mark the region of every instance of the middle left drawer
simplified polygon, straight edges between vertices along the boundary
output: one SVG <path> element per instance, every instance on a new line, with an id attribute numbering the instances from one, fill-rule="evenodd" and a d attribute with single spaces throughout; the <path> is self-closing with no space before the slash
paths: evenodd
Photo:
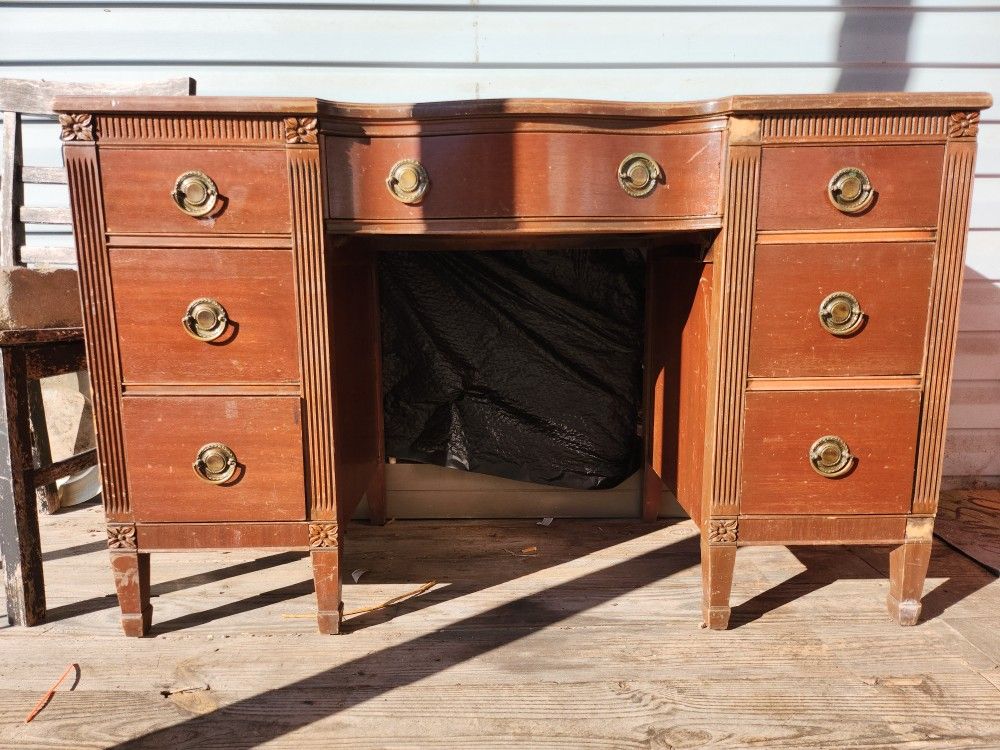
<path id="1" fill-rule="evenodd" d="M 115 248 L 109 253 L 123 378 L 125 384 L 213 385 L 218 384 L 287 384 L 299 381 L 298 347 L 292 254 L 289 250 L 174 248 L 141 249 Z"/>

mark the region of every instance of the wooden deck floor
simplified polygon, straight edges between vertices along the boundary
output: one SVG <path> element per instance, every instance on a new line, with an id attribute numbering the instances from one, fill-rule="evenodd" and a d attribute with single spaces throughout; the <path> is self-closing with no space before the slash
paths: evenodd
<path id="1" fill-rule="evenodd" d="M 999 748 L 1000 737 L 1000 581 L 942 543 L 934 550 L 923 624 L 906 630 L 891 624 L 885 613 L 887 550 L 867 548 L 756 548 L 739 551 L 732 630 L 724 633 L 699 629 L 698 546 L 691 521 L 653 526 L 613 521 L 557 521 L 548 529 L 527 521 L 456 523 L 397 522 L 381 529 L 354 524 L 348 535 L 348 569 L 367 568 L 359 583 L 345 586 L 348 610 L 375 603 L 434 579 L 439 583 L 431 592 L 383 612 L 352 618 L 344 636 L 319 636 L 314 629 L 309 565 L 301 554 L 232 552 L 154 557 L 154 636 L 140 641 L 121 636 L 98 507 L 89 507 L 42 519 L 50 623 L 31 629 L 0 627 L 0 745 L 4 748 L 351 748 L 693 748 L 698 747 L 829 748 Z M 69 662 L 82 668 L 75 690 L 62 689 L 31 725 L 22 719 Z M 527 546 L 538 546 L 535 557 L 515 556 Z"/>

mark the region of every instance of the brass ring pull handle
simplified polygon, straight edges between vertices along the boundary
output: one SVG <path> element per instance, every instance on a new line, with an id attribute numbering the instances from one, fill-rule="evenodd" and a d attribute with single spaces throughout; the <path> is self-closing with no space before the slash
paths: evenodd
<path id="1" fill-rule="evenodd" d="M 643 153 L 635 153 L 627 155 L 619 165 L 617 174 L 618 182 L 625 192 L 634 197 L 642 197 L 652 192 L 663 175 L 661 168 L 652 157 Z"/>
<path id="2" fill-rule="evenodd" d="M 227 310 L 216 300 L 209 298 L 197 298 L 190 303 L 181 321 L 185 331 L 192 337 L 202 341 L 212 341 L 222 336 L 226 329 L 228 322 Z"/>
<path id="3" fill-rule="evenodd" d="M 829 478 L 834 478 L 842 476 L 849 472 L 854 465 L 855 459 L 851 453 L 847 444 L 842 438 L 834 435 L 827 435 L 816 440 L 812 445 L 809 451 L 809 460 L 813 469 L 822 476 Z"/>
<path id="4" fill-rule="evenodd" d="M 427 171 L 419 161 L 408 159 L 397 161 L 391 168 L 386 183 L 389 190 L 393 197 L 405 204 L 416 204 L 423 198 L 430 186 L 430 180 Z"/>
<path id="5" fill-rule="evenodd" d="M 216 205 L 218 198 L 218 190 L 214 181 L 203 172 L 195 170 L 183 173 L 176 180 L 171 196 L 175 203 L 182 212 L 193 217 L 202 217 L 212 212 Z"/>
<path id="6" fill-rule="evenodd" d="M 860 169 L 853 167 L 847 167 L 836 172 L 830 180 L 828 186 L 828 193 L 831 203 L 842 212 L 852 214 L 861 212 L 869 207 L 875 195 L 872 185 L 866 173 Z"/>
<path id="7" fill-rule="evenodd" d="M 197 476 L 204 481 L 214 484 L 224 483 L 233 477 L 237 469 L 237 459 L 232 449 L 222 443 L 209 443 L 201 447 L 193 464 L 193 468 Z"/>
<path id="8" fill-rule="evenodd" d="M 865 316 L 856 297 L 847 292 L 839 291 L 831 294 L 824 298 L 819 306 L 818 313 L 820 322 L 824 329 L 835 336 L 847 336 L 857 331 L 864 322 Z"/>

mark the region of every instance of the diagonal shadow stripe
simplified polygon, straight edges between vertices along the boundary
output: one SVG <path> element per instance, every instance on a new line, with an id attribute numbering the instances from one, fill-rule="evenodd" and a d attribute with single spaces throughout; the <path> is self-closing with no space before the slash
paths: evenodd
<path id="1" fill-rule="evenodd" d="M 430 633 L 348 662 L 299 681 L 246 698 L 216 710 L 113 746 L 117 750 L 132 748 L 194 748 L 225 747 L 229 750 L 247 750 L 404 686 L 409 685 L 511 643 L 619 597 L 682 572 L 696 564 L 700 553 L 698 536 L 682 539 L 612 566 L 539 591 L 446 626 Z M 363 677 L 367 674 L 379 674 L 381 684 L 374 688 Z M 532 622 L 531 627 L 497 627 L 498 623 Z M 313 691 L 308 702 L 299 701 L 301 691 Z M 462 638 L 471 629 L 477 629 L 477 639 Z M 343 686 L 340 690 L 330 691 L 330 684 Z"/>
<path id="2" fill-rule="evenodd" d="M 156 584 L 151 587 L 151 598 L 166 593 L 215 582 L 285 564 L 303 558 L 308 553 L 300 552 L 282 552 L 220 568 Z M 110 593 L 104 596 L 88 599 L 48 609 L 46 613 L 45 622 L 53 622 L 119 606 L 115 593 Z M 101 548 L 106 550 L 106 543 L 101 541 Z"/>

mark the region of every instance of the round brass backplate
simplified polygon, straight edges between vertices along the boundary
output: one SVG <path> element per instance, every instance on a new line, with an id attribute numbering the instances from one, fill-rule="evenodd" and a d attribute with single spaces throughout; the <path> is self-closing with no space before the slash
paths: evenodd
<path id="1" fill-rule="evenodd" d="M 226 482 L 234 476 L 238 465 L 235 453 L 226 445 L 222 443 L 210 443 L 201 447 L 193 464 L 193 468 L 197 476 L 204 481 L 214 484 L 220 484 Z"/>
<path id="2" fill-rule="evenodd" d="M 171 197 L 180 210 L 191 217 L 202 217 L 208 215 L 215 208 L 218 198 L 218 190 L 214 181 L 203 172 L 195 170 L 183 173 L 176 179 L 174 187 L 171 193 Z"/>
<path id="3" fill-rule="evenodd" d="M 652 157 L 643 153 L 632 153 L 625 157 L 619 165 L 617 173 L 618 182 L 625 192 L 634 197 L 642 197 L 647 195 L 655 189 L 657 182 L 661 180 L 663 173 L 660 167 Z"/>
<path id="4" fill-rule="evenodd" d="M 855 460 L 851 453 L 847 444 L 843 439 L 835 435 L 827 435 L 816 440 L 809 449 L 809 463 L 815 471 L 822 476 L 829 478 L 834 478 L 842 476 L 849 472 L 853 466 Z"/>
<path id="5" fill-rule="evenodd" d="M 847 167 L 837 171 L 830 180 L 828 186 L 828 196 L 832 204 L 840 211 L 846 213 L 859 213 L 867 209 L 871 204 L 876 194 L 866 173 L 861 169 L 854 167 Z"/>
<path id="6" fill-rule="evenodd" d="M 824 329 L 835 336 L 847 336 L 857 331 L 864 324 L 865 315 L 856 297 L 848 292 L 837 291 L 824 298 L 819 305 L 818 313 L 820 322 Z"/>
<path id="7" fill-rule="evenodd" d="M 190 303 L 181 321 L 185 331 L 192 337 L 202 341 L 212 341 L 222 336 L 226 329 L 228 322 L 228 315 L 226 309 L 216 300 L 209 298 L 197 298 Z"/>
<path id="8" fill-rule="evenodd" d="M 397 162 L 392 166 L 386 181 L 387 187 L 394 198 L 406 204 L 415 204 L 422 200 L 430 186 L 429 174 L 419 161 L 411 159 L 405 159 Z"/>

